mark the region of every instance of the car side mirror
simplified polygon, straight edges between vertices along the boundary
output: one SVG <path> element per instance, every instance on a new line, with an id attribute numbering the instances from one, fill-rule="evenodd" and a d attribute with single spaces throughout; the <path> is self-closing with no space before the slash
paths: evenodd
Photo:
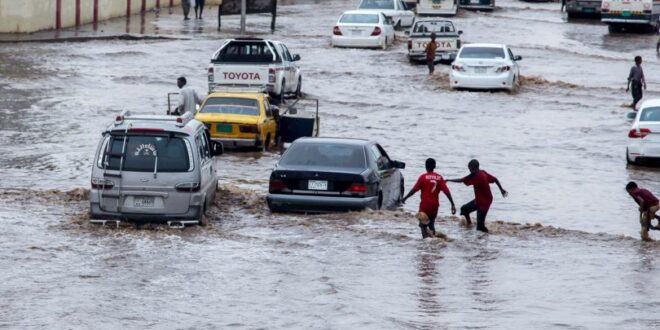
<path id="1" fill-rule="evenodd" d="M 405 165 L 406 166 L 404 162 L 396 161 L 391 161 L 391 166 L 394 168 L 401 169 L 405 169 Z"/>
<path id="2" fill-rule="evenodd" d="M 632 122 L 635 120 L 637 113 L 635 112 L 629 112 L 626 117 L 627 117 L 627 121 Z"/>
<path id="3" fill-rule="evenodd" d="M 406 31 L 404 32 L 405 36 L 410 36 L 410 31 Z"/>
<path id="4" fill-rule="evenodd" d="M 522 60 L 522 56 L 517 55 L 516 56 L 515 55 L 513 59 L 514 61 L 518 61 Z"/>
<path id="5" fill-rule="evenodd" d="M 224 147 L 222 143 L 220 142 L 215 141 L 211 141 L 212 156 L 219 156 L 223 154 L 224 152 Z"/>
<path id="6" fill-rule="evenodd" d="M 293 57 L 293 61 L 295 62 L 296 61 L 300 61 L 301 59 L 301 58 L 299 54 L 295 54 Z"/>
<path id="7" fill-rule="evenodd" d="M 463 33 L 462 29 L 461 31 L 460 29 L 458 32 L 459 35 L 462 35 Z"/>

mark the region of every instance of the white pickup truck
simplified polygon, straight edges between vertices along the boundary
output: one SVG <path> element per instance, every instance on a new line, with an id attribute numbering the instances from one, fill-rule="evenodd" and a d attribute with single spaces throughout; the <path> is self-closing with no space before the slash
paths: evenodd
<path id="1" fill-rule="evenodd" d="M 225 40 L 221 46 L 214 54 L 208 69 L 208 81 L 209 93 L 234 87 L 245 88 L 263 88 L 276 99 L 282 101 L 287 94 L 301 96 L 302 78 L 300 68 L 295 62 L 300 61 L 300 56 L 296 54 L 292 56 L 286 46 L 282 42 L 253 38 L 237 38 Z"/>
<path id="2" fill-rule="evenodd" d="M 451 21 L 436 19 L 422 19 L 416 21 L 412 28 L 405 33 L 408 37 L 408 57 L 411 62 L 418 61 L 426 61 L 426 47 L 430 40 L 431 33 L 435 33 L 437 46 L 436 53 L 436 61 L 445 61 L 450 62 L 454 60 L 461 46 L 461 41 L 460 36 L 463 31 L 457 31 Z"/>

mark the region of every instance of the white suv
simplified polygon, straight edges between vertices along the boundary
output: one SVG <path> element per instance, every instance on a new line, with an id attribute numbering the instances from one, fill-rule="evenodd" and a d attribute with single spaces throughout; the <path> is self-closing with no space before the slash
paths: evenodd
<path id="1" fill-rule="evenodd" d="M 643 102 L 637 113 L 630 130 L 628 134 L 627 161 L 630 165 L 642 162 L 646 160 L 660 159 L 660 99 L 651 99 Z"/>

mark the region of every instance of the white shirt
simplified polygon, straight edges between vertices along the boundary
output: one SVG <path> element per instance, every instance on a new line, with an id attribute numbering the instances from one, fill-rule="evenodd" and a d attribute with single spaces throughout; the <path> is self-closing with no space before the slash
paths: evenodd
<path id="1" fill-rule="evenodd" d="M 196 105 L 201 105 L 202 100 L 199 96 L 195 90 L 188 86 L 184 86 L 184 87 L 180 89 L 179 96 L 179 102 L 178 107 L 182 116 L 185 113 L 190 112 L 194 114 L 196 111 Z"/>

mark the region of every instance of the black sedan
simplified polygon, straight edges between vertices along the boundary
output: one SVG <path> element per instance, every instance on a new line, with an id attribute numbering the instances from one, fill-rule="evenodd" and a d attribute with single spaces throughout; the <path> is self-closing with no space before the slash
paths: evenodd
<path id="1" fill-rule="evenodd" d="M 404 180 L 400 170 L 406 167 L 404 163 L 391 160 L 385 151 L 378 143 L 366 140 L 339 138 L 302 138 L 295 141 L 284 154 L 271 174 L 267 199 L 269 208 L 274 212 L 290 211 L 309 212 L 319 212 L 391 208 L 399 205 L 404 193 Z"/>

